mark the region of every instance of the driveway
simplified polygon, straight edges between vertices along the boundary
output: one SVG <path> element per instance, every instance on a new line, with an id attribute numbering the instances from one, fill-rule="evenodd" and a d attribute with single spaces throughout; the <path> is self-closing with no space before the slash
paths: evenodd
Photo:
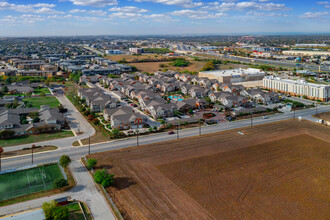
<path id="1" fill-rule="evenodd" d="M 98 190 L 92 178 L 86 169 L 79 160 L 71 162 L 70 168 L 75 179 L 77 185 L 72 189 L 66 192 L 52 196 L 45 197 L 2 207 L 0 207 L 0 216 L 5 215 L 11 214 L 31 209 L 40 208 L 42 205 L 42 203 L 63 197 L 71 197 L 71 199 L 75 199 L 86 203 L 90 209 L 95 220 L 116 220 L 111 210 L 103 196 Z"/>

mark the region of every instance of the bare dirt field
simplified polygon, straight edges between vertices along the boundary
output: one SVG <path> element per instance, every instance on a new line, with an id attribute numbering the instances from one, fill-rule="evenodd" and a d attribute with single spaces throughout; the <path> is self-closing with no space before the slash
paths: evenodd
<path id="1" fill-rule="evenodd" d="M 196 61 L 192 59 L 189 57 L 184 57 L 192 63 L 189 66 L 185 67 L 174 67 L 170 65 L 171 61 L 158 61 L 159 60 L 164 59 L 168 59 L 171 57 L 168 57 L 160 55 L 155 55 L 149 54 L 151 55 L 116 55 L 108 56 L 105 58 L 116 61 L 123 60 L 121 59 L 125 58 L 129 65 L 136 66 L 139 71 L 144 72 L 152 73 L 159 70 L 163 71 L 170 70 L 178 71 L 182 71 L 186 70 L 200 72 L 203 67 L 207 61 Z M 246 68 L 250 67 L 248 65 L 227 63 L 229 64 L 225 64 L 217 65 L 216 67 L 217 69 L 224 70 L 233 68 Z M 140 62 L 139 61 L 144 59 L 150 59 L 158 62 Z"/>
<path id="2" fill-rule="evenodd" d="M 169 64 L 172 62 L 148 62 L 134 63 L 130 63 L 130 65 L 136 66 L 138 70 L 142 72 L 147 72 L 152 73 L 159 70 L 164 71 L 167 69 L 167 70 L 182 71 L 184 70 L 195 71 L 197 72 L 201 70 L 205 64 L 205 62 L 203 61 L 190 61 L 191 63 L 189 66 L 185 67 L 174 67 Z M 161 65 L 165 65 L 163 67 L 159 66 Z"/>
<path id="3" fill-rule="evenodd" d="M 330 122 L 330 112 L 324 112 L 326 113 L 321 113 L 317 115 L 317 117 L 326 121 Z"/>
<path id="4" fill-rule="evenodd" d="M 105 168 L 115 175 L 115 184 L 107 190 L 126 219 L 132 219 L 330 219 L 330 214 L 328 210 L 330 203 L 330 128 L 305 121 L 290 120 L 268 124 L 250 127 L 171 141 L 90 155 L 98 161 L 98 169 Z M 237 133 L 241 131 L 244 135 Z"/>
<path id="5" fill-rule="evenodd" d="M 134 62 L 145 59 L 159 60 L 162 59 L 168 59 L 169 57 L 161 55 L 152 54 L 142 55 L 127 55 L 121 54 L 123 55 L 114 55 L 106 56 L 106 58 L 110 60 L 117 61 L 124 59 L 122 58 L 126 59 L 127 62 Z"/>

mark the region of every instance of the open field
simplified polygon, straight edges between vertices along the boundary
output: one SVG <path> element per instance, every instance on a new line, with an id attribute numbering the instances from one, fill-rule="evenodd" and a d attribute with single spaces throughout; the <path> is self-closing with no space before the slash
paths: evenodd
<path id="1" fill-rule="evenodd" d="M 138 62 L 140 60 L 148 59 L 155 60 L 157 61 L 158 60 L 171 58 L 169 57 L 155 54 L 139 55 L 127 55 L 124 54 L 120 55 L 114 55 L 106 56 L 106 58 L 110 60 L 117 61 L 124 59 L 126 59 L 127 62 L 132 63 Z"/>
<path id="2" fill-rule="evenodd" d="M 232 130 L 177 140 L 113 151 L 94 154 L 89 156 L 98 160 L 97 169 L 105 168 L 115 175 L 114 187 L 106 188 L 125 218 L 130 219 L 277 219 L 330 219 L 328 208 L 330 204 L 330 157 L 330 128 L 305 121 L 290 120 Z M 237 133 L 241 131 L 244 135 Z"/>
<path id="3" fill-rule="evenodd" d="M 42 166 L 26 170 L 19 171 L 0 175 L 0 201 L 6 200 L 17 197 L 34 193 L 42 191 L 45 191 L 53 189 L 53 183 L 55 180 L 62 179 L 63 176 L 58 165 L 55 164 L 53 165 Z"/>
<path id="4" fill-rule="evenodd" d="M 69 131 L 60 131 L 53 133 L 38 134 L 34 135 L 29 135 L 16 137 L 9 139 L 0 140 L 0 145 L 3 147 L 18 145 L 24 144 L 35 143 L 37 144 L 38 142 L 50 140 L 57 139 L 74 136 L 71 130 Z"/>
<path id="5" fill-rule="evenodd" d="M 60 104 L 57 98 L 52 96 L 43 96 L 45 97 L 40 96 L 38 97 L 24 98 L 23 101 L 26 102 L 28 103 L 26 104 L 31 104 L 32 106 L 33 107 L 40 108 L 41 105 L 48 105 L 52 108 L 55 108 Z"/>
<path id="6" fill-rule="evenodd" d="M 161 70 L 162 71 L 166 71 L 166 69 L 170 70 L 179 71 L 184 71 L 184 70 L 200 72 L 204 65 L 205 65 L 206 61 L 194 61 L 188 60 L 192 63 L 189 66 L 185 67 L 174 67 L 169 64 L 172 62 L 146 62 L 134 63 L 130 63 L 130 65 L 135 66 L 139 71 L 153 73 L 153 72 Z M 247 65 L 239 64 L 233 64 L 229 63 L 227 64 L 223 64 L 217 65 L 217 69 L 226 70 L 224 69 L 237 68 L 248 68 L 248 66 Z M 165 65 L 164 67 L 160 67 L 160 65 Z"/>
<path id="7" fill-rule="evenodd" d="M 319 114 L 318 113 L 317 117 L 326 121 L 330 122 L 330 112 L 327 112 Z"/>
<path id="8" fill-rule="evenodd" d="M 185 67 L 175 67 L 170 65 L 171 62 L 148 62 L 134 63 L 130 63 L 130 65 L 137 67 L 138 70 L 142 72 L 147 72 L 152 73 L 160 70 L 165 71 L 165 69 L 177 71 L 189 70 L 190 71 L 200 71 L 203 67 L 205 63 L 206 62 L 200 61 L 190 61 L 191 63 L 189 66 Z M 160 65 L 164 65 L 164 67 L 160 67 Z"/>

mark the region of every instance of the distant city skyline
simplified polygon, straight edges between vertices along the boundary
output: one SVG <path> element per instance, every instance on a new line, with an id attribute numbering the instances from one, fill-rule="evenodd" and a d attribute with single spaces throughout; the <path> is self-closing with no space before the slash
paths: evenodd
<path id="1" fill-rule="evenodd" d="M 210 0 L 201 1 L 195 0 L 131 0 L 127 1 L 117 0 L 56 0 L 52 1 L 32 0 L 21 1 L 17 0 L 0 0 L 0 36 L 63 36 L 86 35 L 146 35 L 215 34 L 274 33 L 330 33 L 330 1 L 304 0 L 224 0 L 220 1 Z"/>

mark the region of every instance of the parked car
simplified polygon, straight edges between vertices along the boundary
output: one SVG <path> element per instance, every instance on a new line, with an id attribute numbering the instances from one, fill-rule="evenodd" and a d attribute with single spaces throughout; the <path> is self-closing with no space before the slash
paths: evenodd
<path id="1" fill-rule="evenodd" d="M 270 117 L 267 116 L 263 116 L 263 119 L 268 119 Z"/>
<path id="2" fill-rule="evenodd" d="M 176 133 L 173 131 L 169 131 L 168 134 L 171 135 Z"/>

